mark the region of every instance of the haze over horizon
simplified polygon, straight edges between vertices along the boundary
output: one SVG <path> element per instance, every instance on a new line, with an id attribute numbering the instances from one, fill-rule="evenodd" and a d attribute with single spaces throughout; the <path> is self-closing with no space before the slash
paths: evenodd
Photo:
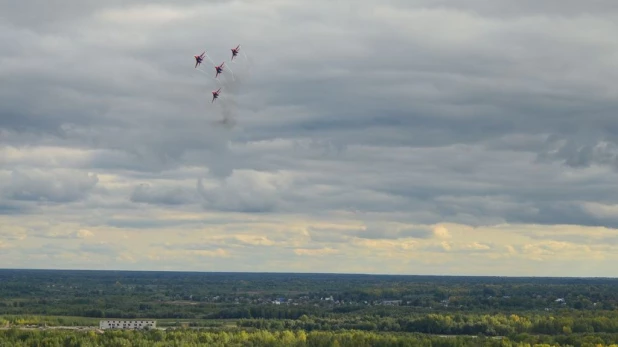
<path id="1" fill-rule="evenodd" d="M 4 268 L 350 273 L 456 275 L 618 277 L 618 40 L 618 7 L 615 2 L 448 0 L 336 1 L 176 1 L 33 1 L 0 0 L 0 262 Z M 196 72 L 193 56 L 205 51 L 218 64 L 225 61 L 235 74 L 234 84 L 224 75 L 221 98 L 211 103 L 214 69 L 207 59 Z M 230 63 L 231 49 L 242 45 L 237 61 Z"/>

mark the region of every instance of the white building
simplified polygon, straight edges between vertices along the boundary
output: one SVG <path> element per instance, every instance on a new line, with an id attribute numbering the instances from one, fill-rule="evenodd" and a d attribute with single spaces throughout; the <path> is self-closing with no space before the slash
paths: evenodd
<path id="1" fill-rule="evenodd" d="M 101 320 L 99 325 L 100 329 L 152 329 L 156 328 L 156 321 L 148 320 Z"/>

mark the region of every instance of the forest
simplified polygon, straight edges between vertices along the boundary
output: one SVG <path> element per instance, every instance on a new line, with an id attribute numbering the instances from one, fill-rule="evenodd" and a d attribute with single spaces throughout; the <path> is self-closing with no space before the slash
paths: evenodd
<path id="1" fill-rule="evenodd" d="M 206 345 L 211 346 L 542 346 L 608 346 L 618 344 L 618 280 L 605 278 L 537 278 L 469 277 L 258 273 L 216 273 L 39 270 L 0 270 L 0 345 L 89 346 L 105 345 L 130 346 Z M 159 328 L 154 331 L 97 331 L 99 319 L 155 319 Z"/>

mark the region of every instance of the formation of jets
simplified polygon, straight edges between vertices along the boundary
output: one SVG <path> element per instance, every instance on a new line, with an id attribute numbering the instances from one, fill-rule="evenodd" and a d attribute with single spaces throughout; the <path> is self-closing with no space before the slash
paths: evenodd
<path id="1" fill-rule="evenodd" d="M 195 61 L 195 69 L 203 63 L 205 56 L 212 62 L 212 61 L 206 54 L 206 50 L 199 55 L 194 55 Z M 215 79 L 218 79 L 218 76 L 224 72 L 225 61 L 221 63 L 221 64 L 217 66 L 213 63 L 215 71 Z M 231 49 L 232 55 L 230 60 L 233 61 L 240 51 L 240 44 L 234 48 Z M 221 87 L 217 90 L 212 92 L 213 97 L 211 103 L 215 101 L 220 95 Z"/>

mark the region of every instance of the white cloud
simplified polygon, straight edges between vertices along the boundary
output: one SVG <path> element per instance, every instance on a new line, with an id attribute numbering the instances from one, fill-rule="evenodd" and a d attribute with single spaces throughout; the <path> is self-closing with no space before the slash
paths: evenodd
<path id="1" fill-rule="evenodd" d="M 451 238 L 451 236 L 447 228 L 441 225 L 437 225 L 433 230 L 434 233 L 436 237 L 443 239 L 447 239 Z"/>

